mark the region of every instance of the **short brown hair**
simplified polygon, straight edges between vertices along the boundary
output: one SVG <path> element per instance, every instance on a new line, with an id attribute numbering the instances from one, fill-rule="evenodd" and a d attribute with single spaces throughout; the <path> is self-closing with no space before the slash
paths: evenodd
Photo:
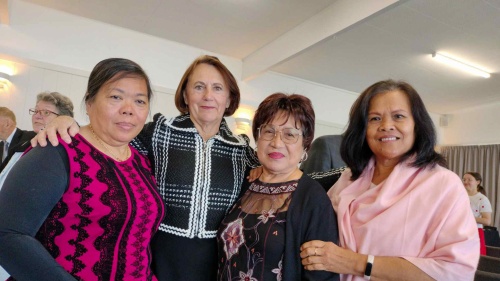
<path id="1" fill-rule="evenodd" d="M 5 107 L 0 107 L 0 116 L 2 116 L 6 117 L 10 119 L 16 124 L 16 117 L 14 113 L 9 108 Z"/>
<path id="2" fill-rule="evenodd" d="M 56 107 L 59 112 L 58 114 L 63 116 L 67 116 L 74 117 L 74 115 L 73 111 L 74 107 L 72 102 L 70 98 L 63 95 L 57 92 L 42 92 L 37 95 L 37 103 L 41 101 L 44 101 L 52 104 Z"/>
<path id="3" fill-rule="evenodd" d="M 194 71 L 197 66 L 201 64 L 207 64 L 215 67 L 220 73 L 223 77 L 229 89 L 229 93 L 230 103 L 229 107 L 225 109 L 224 116 L 231 116 L 238 109 L 240 101 L 240 91 L 236 80 L 232 74 L 222 62 L 215 56 L 204 55 L 195 59 L 187 69 L 184 74 L 180 81 L 176 91 L 175 98 L 175 104 L 177 108 L 181 114 L 185 114 L 189 112 L 189 108 L 184 99 L 184 95 L 183 94 L 186 88 L 189 78 Z"/>
<path id="4" fill-rule="evenodd" d="M 298 129 L 297 123 L 300 123 L 303 134 L 303 146 L 306 151 L 310 149 L 311 143 L 314 138 L 315 122 L 315 113 L 310 99 L 302 95 L 295 94 L 273 93 L 261 102 L 255 113 L 252 128 L 254 139 L 257 140 L 258 136 L 258 128 L 263 125 L 266 124 L 274 119 L 279 111 L 283 111 L 286 115 L 287 120 L 291 115 L 295 120 L 295 125 Z"/>

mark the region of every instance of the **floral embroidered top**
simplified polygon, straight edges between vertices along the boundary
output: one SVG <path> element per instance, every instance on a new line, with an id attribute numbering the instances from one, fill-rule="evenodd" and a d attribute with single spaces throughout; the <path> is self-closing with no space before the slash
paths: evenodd
<path id="1" fill-rule="evenodd" d="M 240 280 L 282 280 L 283 258 L 285 246 L 286 213 L 291 199 L 291 195 L 297 188 L 298 180 L 281 183 L 266 183 L 256 180 L 250 187 L 225 218 L 221 225 L 217 236 L 219 251 L 219 265 L 218 280 L 232 280 L 236 278 Z"/>

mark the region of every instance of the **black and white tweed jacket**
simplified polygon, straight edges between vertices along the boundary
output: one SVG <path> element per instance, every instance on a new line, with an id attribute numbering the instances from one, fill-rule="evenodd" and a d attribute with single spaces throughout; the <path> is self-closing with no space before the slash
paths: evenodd
<path id="1" fill-rule="evenodd" d="M 250 169 L 260 165 L 253 149 L 249 145 L 249 138 L 245 135 L 234 136 L 229 129 L 225 120 L 222 120 L 218 134 L 205 142 L 198 133 L 189 115 L 183 115 L 173 118 L 167 118 L 160 114 L 156 114 L 153 121 L 147 124 L 138 136 L 132 143 L 140 152 L 147 155 L 152 163 L 159 191 L 165 203 L 166 214 L 158 230 L 184 237 L 215 238 L 220 223 L 240 194 L 241 185 L 246 174 Z"/>

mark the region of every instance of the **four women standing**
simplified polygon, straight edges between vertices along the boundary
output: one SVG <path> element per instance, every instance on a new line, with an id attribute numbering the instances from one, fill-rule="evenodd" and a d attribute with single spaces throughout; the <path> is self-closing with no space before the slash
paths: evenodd
<path id="1" fill-rule="evenodd" d="M 175 101 L 181 115 L 172 119 L 156 114 L 153 123 L 147 124 L 133 143 L 140 151 L 151 159 L 159 190 L 168 214 L 161 223 L 159 233 L 152 242 L 155 272 L 161 280 L 212 280 L 219 262 L 219 279 L 244 278 L 273 278 L 289 280 L 300 279 L 337 278 L 336 272 L 342 273 L 345 280 L 374 277 L 390 280 L 399 280 L 404 277 L 416 280 L 471 280 L 479 257 L 472 249 L 479 245 L 472 217 L 467 209 L 467 199 L 456 175 L 444 168 L 444 159 L 434 151 L 436 137 L 431 120 L 420 97 L 409 84 L 387 80 L 372 85 L 358 99 L 351 110 L 349 125 L 342 142 L 342 155 L 349 168 L 329 192 L 333 205 L 339 216 L 340 247 L 336 245 L 335 216 L 320 187 L 297 168 L 312 139 L 314 116 L 309 113 L 307 100 L 300 106 L 294 102 L 301 98 L 272 95 L 261 104 L 255 118 L 253 132 L 257 140 L 258 156 L 263 165 L 263 172 L 259 180 L 252 184 L 221 224 L 222 220 L 239 197 L 244 175 L 259 163 L 244 136 L 233 136 L 222 117 L 233 114 L 239 103 L 239 91 L 234 77 L 216 57 L 204 56 L 194 61 L 183 76 L 176 93 Z M 113 150 L 98 142 L 115 159 L 121 160 L 127 150 L 120 146 Z M 107 137 L 90 127 L 82 128 L 84 135 L 89 129 L 97 141 Z M 216 240 L 217 228 L 219 241 L 219 260 Z M 299 248 L 304 267 L 300 267 Z M 382 225 L 388 231 L 379 231 Z"/>

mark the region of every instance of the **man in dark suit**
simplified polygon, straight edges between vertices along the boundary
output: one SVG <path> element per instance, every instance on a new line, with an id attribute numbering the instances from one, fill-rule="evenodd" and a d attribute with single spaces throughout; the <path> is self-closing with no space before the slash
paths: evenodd
<path id="1" fill-rule="evenodd" d="M 18 150 L 24 151 L 29 145 L 29 141 L 37 134 L 33 131 L 25 131 L 20 129 L 16 127 L 16 119 L 15 115 L 11 110 L 6 107 L 0 107 L 0 140 L 3 142 L 0 145 L 0 154 L 3 161 L 0 165 L 0 172 L 2 171 L 9 161 L 14 153 L 20 151 Z M 5 147 L 8 146 L 8 149 Z"/>
<path id="2" fill-rule="evenodd" d="M 342 139 L 342 135 L 327 135 L 316 138 L 312 143 L 311 148 L 308 152 L 308 158 L 301 164 L 301 168 L 305 173 L 309 174 L 313 172 L 323 172 L 343 167 L 346 165 L 342 159 L 340 155 L 340 144 Z"/>

